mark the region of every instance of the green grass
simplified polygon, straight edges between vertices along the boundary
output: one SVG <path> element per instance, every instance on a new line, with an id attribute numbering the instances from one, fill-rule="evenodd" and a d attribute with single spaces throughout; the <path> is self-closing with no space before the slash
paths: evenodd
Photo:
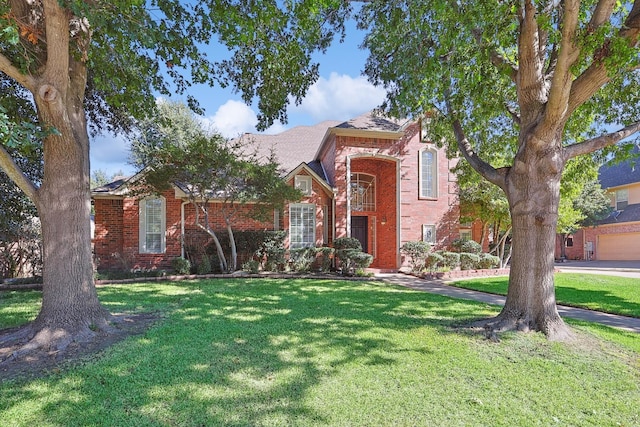
<path id="1" fill-rule="evenodd" d="M 584 323 L 574 326 L 592 339 L 575 346 L 548 342 L 541 334 L 506 333 L 498 345 L 459 326 L 475 319 L 495 315 L 498 308 L 480 303 L 452 299 L 374 282 L 289 280 L 216 280 L 99 287 L 100 300 L 113 312 L 150 310 L 164 312 L 164 318 L 142 336 L 133 337 L 108 349 L 100 356 L 40 379 L 0 382 L 0 426 L 496 426 L 629 426 L 640 425 L 640 348 L 626 348 L 630 334 Z M 11 304 L 38 306 L 38 293 L 22 293 Z M 5 320 L 5 298 L 0 313 L 0 328 L 17 324 L 19 315 Z M 32 314 L 23 314 L 21 321 L 27 321 Z"/>
<path id="2" fill-rule="evenodd" d="M 604 312 L 634 317 L 640 317 L 640 279 L 589 274 L 557 273 L 555 277 L 555 290 L 557 303 Z M 508 284 L 508 277 L 493 277 L 459 281 L 452 284 L 459 287 L 497 294 L 506 295 Z"/>

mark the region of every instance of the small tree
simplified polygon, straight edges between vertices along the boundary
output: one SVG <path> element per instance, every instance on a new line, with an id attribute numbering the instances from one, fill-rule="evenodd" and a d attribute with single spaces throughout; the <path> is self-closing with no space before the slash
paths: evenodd
<path id="1" fill-rule="evenodd" d="M 185 105 L 163 101 L 159 105 L 160 117 L 156 120 L 143 123 L 141 137 L 133 143 L 132 158 L 135 165 L 146 168 L 140 182 L 143 191 L 164 191 L 174 184 L 181 187 L 195 208 L 195 225 L 209 235 L 215 244 L 220 271 L 235 271 L 237 267 L 237 252 L 233 230 L 233 222 L 238 216 L 241 207 L 250 203 L 252 215 L 258 219 L 264 218 L 265 212 L 281 209 L 286 201 L 300 199 L 300 192 L 285 183 L 278 174 L 279 167 L 274 157 L 258 158 L 248 151 L 248 141 L 230 141 L 218 134 L 208 134 Z M 227 260 L 216 231 L 212 226 L 210 201 L 218 201 L 226 226 L 231 254 Z"/>

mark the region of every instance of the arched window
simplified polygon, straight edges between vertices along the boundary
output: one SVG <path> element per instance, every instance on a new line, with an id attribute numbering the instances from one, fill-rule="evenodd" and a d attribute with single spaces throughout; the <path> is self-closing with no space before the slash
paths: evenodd
<path id="1" fill-rule="evenodd" d="M 437 177 L 437 151 L 434 149 L 425 149 L 420 151 L 419 176 L 420 174 L 419 191 L 420 197 L 425 198 L 435 198 L 438 196 L 437 191 L 438 186 Z"/>
<path id="2" fill-rule="evenodd" d="M 352 173 L 350 183 L 351 197 L 350 202 L 352 211 L 375 211 L 376 207 L 375 190 L 375 177 L 371 175 L 359 173 Z"/>
<path id="3" fill-rule="evenodd" d="M 164 253 L 165 249 L 166 214 L 165 199 L 161 197 L 150 197 L 141 200 L 139 206 L 140 206 L 139 225 L 139 249 L 140 253 Z"/>

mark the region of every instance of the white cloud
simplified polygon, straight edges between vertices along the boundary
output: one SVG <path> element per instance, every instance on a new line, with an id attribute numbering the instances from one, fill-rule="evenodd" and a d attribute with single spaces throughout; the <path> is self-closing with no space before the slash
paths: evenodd
<path id="1" fill-rule="evenodd" d="M 213 116 L 208 117 L 202 120 L 206 127 L 210 127 L 224 136 L 230 138 L 234 138 L 245 132 L 253 132 L 257 123 L 257 117 L 255 112 L 248 106 L 242 102 L 234 100 L 229 100 L 219 107 Z"/>
<path id="2" fill-rule="evenodd" d="M 308 92 L 300 106 L 294 107 L 293 111 L 309 114 L 318 122 L 325 120 L 346 120 L 353 118 L 378 106 L 383 102 L 386 93 L 383 88 L 375 87 L 362 76 L 352 77 L 348 75 L 332 72 L 328 79 L 322 77 L 310 87 Z"/>
<path id="3" fill-rule="evenodd" d="M 257 115 L 251 107 L 240 101 L 233 100 L 229 100 L 220 106 L 212 116 L 202 119 L 204 126 L 218 132 L 225 137 L 230 138 L 234 138 L 246 132 L 256 133 L 256 126 L 258 122 Z M 272 134 L 276 134 L 286 130 L 286 127 L 279 122 L 277 122 L 269 128 L 263 133 Z"/>

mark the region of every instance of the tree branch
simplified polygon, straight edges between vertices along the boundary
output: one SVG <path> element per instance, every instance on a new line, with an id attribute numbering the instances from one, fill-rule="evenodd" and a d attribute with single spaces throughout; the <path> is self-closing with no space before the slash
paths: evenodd
<path id="1" fill-rule="evenodd" d="M 0 167 L 9 177 L 25 194 L 38 208 L 39 203 L 38 190 L 36 186 L 29 180 L 4 147 L 0 144 Z"/>
<path id="2" fill-rule="evenodd" d="M 600 0 L 596 6 L 594 10 L 590 21 L 588 25 L 588 31 L 592 32 L 594 31 L 609 20 L 614 8 L 616 4 L 616 0 Z"/>
<path id="3" fill-rule="evenodd" d="M 69 51 L 70 34 L 69 23 L 69 12 L 61 7 L 57 0 L 42 0 L 45 19 L 45 29 L 47 48 L 47 59 L 45 69 L 46 78 L 59 84 L 58 91 L 61 88 L 66 88 L 68 84 L 65 84 L 69 75 L 69 62 L 70 58 Z"/>
<path id="4" fill-rule="evenodd" d="M 573 83 L 568 104 L 568 113 L 570 114 L 574 111 L 590 98 L 604 85 L 610 81 L 611 77 L 608 73 L 605 67 L 604 60 L 610 56 L 611 52 L 608 48 L 609 40 L 606 40 L 597 52 L 599 58 L 593 62 L 581 75 L 577 77 Z M 626 38 L 630 46 L 637 46 L 640 36 L 640 0 L 636 0 L 619 33 L 620 37 Z"/>
<path id="5" fill-rule="evenodd" d="M 501 173 L 479 157 L 473 150 L 469 141 L 465 136 L 460 123 L 458 119 L 455 119 L 452 124 L 459 148 L 464 157 L 475 170 L 482 176 L 490 182 L 504 189 L 506 184 L 505 181 L 505 175 Z"/>
<path id="6" fill-rule="evenodd" d="M 617 131 L 594 138 L 577 144 L 574 144 L 564 148 L 564 157 L 565 161 L 583 154 L 591 153 L 595 151 L 612 145 L 640 131 L 640 120 Z"/>
<path id="7" fill-rule="evenodd" d="M 531 104 L 540 102 L 540 92 L 544 83 L 542 76 L 542 62 L 539 57 L 539 40 L 538 27 L 536 19 L 536 10 L 531 0 L 526 0 L 523 9 L 520 13 L 520 33 L 518 41 L 518 49 L 519 63 L 517 79 L 518 101 L 521 107 L 521 111 L 537 111 L 537 108 L 528 108 Z"/>
<path id="8" fill-rule="evenodd" d="M 34 93 L 36 86 L 36 82 L 34 78 L 30 75 L 24 74 L 16 67 L 15 67 L 7 57 L 1 54 L 0 55 L 0 71 L 4 73 L 11 78 L 28 90 Z"/>
<path id="9" fill-rule="evenodd" d="M 574 40 L 579 20 L 579 10 L 580 2 L 577 0 L 566 0 L 563 14 L 562 27 L 561 31 L 562 35 L 557 62 L 551 83 L 545 115 L 545 122 L 557 122 L 566 117 L 567 111 L 567 107 L 573 80 L 570 68 L 578 57 L 580 50 L 574 45 Z"/>
<path id="10" fill-rule="evenodd" d="M 518 70 L 517 66 L 509 61 L 502 55 L 493 49 L 488 48 L 482 39 L 482 30 L 479 28 L 475 28 L 472 32 L 478 46 L 482 49 L 489 49 L 489 57 L 492 64 L 502 73 L 510 77 L 510 78 L 515 84 Z"/>

